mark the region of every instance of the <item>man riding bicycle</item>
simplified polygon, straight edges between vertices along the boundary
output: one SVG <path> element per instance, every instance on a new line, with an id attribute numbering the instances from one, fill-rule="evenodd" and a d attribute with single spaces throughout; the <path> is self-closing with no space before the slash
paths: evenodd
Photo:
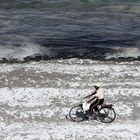
<path id="1" fill-rule="evenodd" d="M 73 107 L 71 109 L 69 112 L 69 116 L 72 121 L 79 122 L 86 120 L 91 120 L 96 119 L 101 121 L 102 122 L 106 123 L 110 123 L 115 120 L 116 116 L 116 114 L 113 107 L 112 108 L 112 104 L 105 104 L 103 105 L 104 100 L 103 93 L 101 90 L 100 86 L 101 85 L 97 84 L 93 87 L 95 88 L 94 92 L 93 92 L 89 95 L 84 98 L 84 101 L 82 105 L 80 102 L 80 104 Z"/>
<path id="2" fill-rule="evenodd" d="M 91 93 L 91 94 L 86 96 L 85 98 L 84 96 L 83 110 L 86 111 L 86 114 L 91 115 L 93 114 L 93 110 L 94 108 L 96 114 L 98 111 L 98 107 L 96 106 L 103 104 L 104 100 L 103 94 L 99 84 L 95 84 L 97 85 L 94 85 L 95 91 Z"/>

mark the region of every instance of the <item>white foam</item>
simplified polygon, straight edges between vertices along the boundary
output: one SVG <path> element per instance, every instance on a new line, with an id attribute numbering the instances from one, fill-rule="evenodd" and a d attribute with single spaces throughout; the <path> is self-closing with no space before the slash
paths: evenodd
<path id="1" fill-rule="evenodd" d="M 43 111 L 36 111 L 38 110 L 32 111 L 25 111 L 22 113 L 22 117 L 36 116 L 38 113 L 39 117 L 41 113 L 45 116 L 50 117 L 54 115 L 55 113 L 56 112 L 60 110 L 55 106 L 53 106 L 52 103 L 53 101 L 60 103 L 61 105 L 65 105 L 67 102 L 68 100 L 69 105 L 73 106 L 76 104 L 80 104 L 78 103 L 83 102 L 83 97 L 84 97 L 90 93 L 91 93 L 91 90 L 87 89 L 83 90 L 71 89 L 49 88 L 16 88 L 12 89 L 6 88 L 0 88 L 0 104 L 6 104 L 12 107 L 17 107 L 15 106 L 22 107 L 28 107 L 46 106 L 46 109 Z M 106 90 L 105 95 L 105 100 L 106 102 L 111 95 L 112 98 L 116 98 L 118 96 L 116 95 L 128 97 L 131 95 L 132 97 L 135 96 L 135 97 L 140 95 L 132 94 L 132 92 L 136 92 L 138 89 L 129 90 L 127 89 L 128 92 L 124 92 L 127 90 L 125 89 L 121 89 L 122 94 L 119 93 L 121 92 L 114 89 L 114 92 L 111 91 L 113 90 Z M 120 116 L 130 115 L 133 109 L 134 108 L 129 106 L 128 107 L 127 102 L 121 102 L 121 101 L 114 104 L 114 107 L 118 114 L 122 115 Z M 67 108 L 60 108 L 62 109 L 62 113 L 60 114 L 64 114 L 66 110 L 70 110 Z M 13 115 L 15 110 L 6 113 Z M 51 104 L 52 106 L 52 108 L 50 108 Z M 47 113 L 47 114 L 45 113 L 46 111 Z"/>
<path id="2" fill-rule="evenodd" d="M 119 114 L 121 116 L 126 116 L 127 114 L 127 117 L 130 116 L 133 110 L 133 108 L 127 105 L 123 102 L 117 102 L 114 107 L 117 114 Z"/>
<path id="3" fill-rule="evenodd" d="M 121 140 L 125 139 L 126 140 L 136 140 L 140 139 L 139 132 L 140 134 L 140 123 L 137 121 L 130 121 L 126 123 L 125 121 L 123 121 L 125 122 L 108 124 L 108 125 L 93 122 L 83 123 L 74 123 L 68 122 L 64 123 L 60 122 L 50 123 L 33 123 L 35 124 L 29 123 L 30 124 L 16 123 L 5 126 L 3 125 L 3 129 L 0 134 L 4 134 L 4 140 L 8 140 L 13 139 L 11 140 L 16 140 L 21 139 L 19 140 L 25 139 L 29 140 L 33 139 L 48 140 L 52 139 L 59 140 L 78 140 L 80 139 L 85 140 L 89 139 L 89 140 L 93 139 L 108 140 L 112 140 L 112 139 L 116 140 L 120 139 Z"/>
<path id="4" fill-rule="evenodd" d="M 123 48 L 119 48 L 117 49 L 116 47 L 116 52 L 113 54 L 109 54 L 111 53 L 107 54 L 106 58 L 108 59 L 113 58 L 125 57 L 125 58 L 129 57 L 133 57 L 136 58 L 140 56 L 140 49 L 138 48 L 125 48 L 121 49 Z"/>
<path id="5" fill-rule="evenodd" d="M 88 90 L 79 90 L 71 89 L 65 90 L 67 89 L 51 88 L 16 88 L 12 89 L 6 88 L 0 88 L 0 103 L 8 103 L 8 105 L 13 106 L 13 107 L 18 105 L 21 106 L 25 106 L 30 107 L 42 105 L 50 105 L 53 97 L 54 98 L 60 99 L 62 98 L 64 99 L 70 97 L 68 98 L 72 98 L 73 102 L 75 99 L 79 99 L 83 97 L 81 96 L 86 94 Z"/>
<path id="6" fill-rule="evenodd" d="M 135 120 L 133 120 L 133 114 L 135 110 L 134 106 L 139 107 L 138 99 L 140 96 L 139 82 L 137 78 L 140 76 L 140 65 L 130 64 L 105 64 L 90 61 L 90 64 L 81 64 L 84 62 L 77 60 L 77 64 L 71 62 L 71 64 L 63 64 L 63 60 L 62 63 L 57 63 L 54 61 L 48 62 L 44 62 L 20 64 L 15 64 L 11 65 L 5 64 L 0 64 L 0 71 L 5 73 L 22 68 L 27 72 L 32 70 L 39 74 L 40 72 L 44 72 L 51 73 L 56 72 L 59 74 L 70 74 L 75 78 L 68 82 L 69 88 L 66 87 L 60 88 L 62 83 L 58 87 L 54 88 L 42 88 L 26 87 L 0 88 L 0 107 L 1 105 L 0 114 L 0 139 L 7 140 L 19 140 L 26 139 L 28 140 L 33 139 L 48 140 L 52 139 L 59 140 L 76 140 L 80 139 L 85 140 L 95 139 L 96 138 L 102 140 L 116 140 L 120 139 L 131 140 L 140 140 L 140 123 L 139 119 L 137 115 Z M 73 105 L 78 104 L 82 101 L 84 96 L 92 92 L 92 88 L 88 86 L 94 84 L 83 80 L 83 84 L 81 81 L 83 79 L 83 75 L 88 76 L 91 78 L 95 78 L 93 77 L 107 74 L 108 72 L 110 76 L 104 76 L 106 81 L 102 87 L 105 95 L 105 100 L 111 99 L 112 103 L 114 104 L 114 108 L 117 114 L 115 121 L 110 124 L 104 124 L 97 121 L 85 121 L 81 123 L 77 123 L 66 120 L 65 116 Z M 125 81 L 125 76 L 133 76 L 135 80 Z M 117 78 L 123 80 L 118 82 L 113 80 L 117 80 Z M 130 103 L 128 100 L 132 99 Z M 87 84 L 85 87 L 82 85 Z M 73 74 L 77 74 L 75 77 Z M 75 88 L 77 86 L 80 88 Z M 61 77 L 58 79 L 61 80 Z M 137 102 L 134 100 L 137 99 Z"/>
<path id="7" fill-rule="evenodd" d="M 42 52 L 40 51 L 42 50 L 40 46 L 36 44 L 32 43 L 28 42 L 30 43 L 24 43 L 20 46 L 19 47 L 11 46 L 0 46 L 0 51 L 1 49 L 0 54 L 0 59 L 4 58 L 9 59 L 15 59 L 22 60 L 26 57 L 31 56 Z"/>

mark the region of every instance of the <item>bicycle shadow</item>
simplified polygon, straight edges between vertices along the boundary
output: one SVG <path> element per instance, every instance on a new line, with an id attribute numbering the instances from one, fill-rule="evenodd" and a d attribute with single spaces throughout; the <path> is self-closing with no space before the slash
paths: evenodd
<path id="1" fill-rule="evenodd" d="M 79 122 L 90 121 L 96 121 L 100 122 L 97 118 L 96 116 L 96 118 L 94 117 L 88 118 L 84 116 L 83 115 L 83 119 L 84 120 L 80 121 Z M 65 118 L 70 121 L 75 122 L 77 122 L 77 121 L 72 120 L 69 115 L 68 113 L 66 116 L 65 114 Z"/>

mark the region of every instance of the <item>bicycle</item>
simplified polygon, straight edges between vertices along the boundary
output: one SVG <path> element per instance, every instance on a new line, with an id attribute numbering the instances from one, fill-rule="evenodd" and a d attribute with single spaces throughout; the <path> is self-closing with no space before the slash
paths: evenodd
<path id="1" fill-rule="evenodd" d="M 101 104 L 103 105 L 98 105 L 98 113 L 94 113 L 96 112 L 93 110 L 93 114 L 92 115 L 93 119 L 95 118 L 100 120 L 101 122 L 106 123 L 110 123 L 114 121 L 116 117 L 116 114 L 112 104 Z M 69 112 L 69 117 L 72 121 L 77 122 L 81 122 L 85 120 L 88 120 L 89 118 L 88 116 L 87 118 L 87 113 L 83 110 L 82 105 L 83 104 L 78 104 L 80 105 L 77 105 L 71 108 Z"/>

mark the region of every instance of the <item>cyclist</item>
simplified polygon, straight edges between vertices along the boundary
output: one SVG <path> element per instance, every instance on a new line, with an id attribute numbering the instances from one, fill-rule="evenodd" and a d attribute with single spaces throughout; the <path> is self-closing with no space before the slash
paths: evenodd
<path id="1" fill-rule="evenodd" d="M 96 84 L 94 85 L 95 91 L 91 93 L 91 94 L 86 96 L 85 98 L 84 96 L 84 100 L 83 107 L 84 111 L 86 111 L 86 114 L 91 115 L 93 114 L 93 110 L 94 108 L 96 114 L 98 111 L 98 107 L 96 106 L 103 104 L 104 100 L 103 93 L 101 89 L 99 84 Z"/>

